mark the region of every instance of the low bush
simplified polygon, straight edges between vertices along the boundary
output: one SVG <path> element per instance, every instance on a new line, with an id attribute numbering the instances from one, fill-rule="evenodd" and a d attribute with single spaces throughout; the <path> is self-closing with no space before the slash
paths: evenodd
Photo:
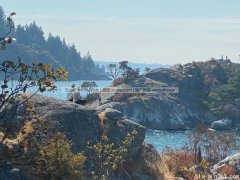
<path id="1" fill-rule="evenodd" d="M 81 177 L 83 174 L 82 169 L 86 158 L 83 154 L 79 153 L 75 154 L 72 153 L 71 148 L 72 145 L 70 141 L 66 140 L 64 134 L 62 133 L 57 133 L 50 138 L 45 141 L 45 145 L 43 145 L 40 149 L 38 154 L 35 159 L 36 167 L 37 171 L 40 176 L 45 176 L 46 178 L 55 179 L 60 179 L 58 178 L 64 179 L 64 178 L 68 179 L 68 178 L 72 179 Z"/>
<path id="2" fill-rule="evenodd" d="M 229 176 L 238 174 L 237 173 L 236 168 L 232 166 L 228 165 L 221 167 L 218 171 L 218 173 L 224 176 Z"/>
<path id="3" fill-rule="evenodd" d="M 236 136 L 232 133 L 227 132 L 223 132 L 219 133 L 219 132 L 213 130 L 209 130 L 208 127 L 207 127 L 203 125 L 199 125 L 195 130 L 195 132 L 189 136 L 190 144 L 193 149 L 196 149 L 196 147 L 201 147 L 201 150 L 205 160 L 206 158 L 212 165 L 222 160 L 228 156 L 231 152 L 232 150 L 236 149 Z"/>
<path id="4" fill-rule="evenodd" d="M 93 179 L 99 179 L 103 180 L 110 179 L 114 174 L 114 173 L 125 160 L 128 153 L 128 147 L 133 141 L 137 132 L 135 130 L 130 133 L 127 134 L 125 138 L 120 145 L 115 145 L 114 143 L 110 143 L 107 137 L 108 136 L 103 135 L 99 143 L 93 145 L 89 145 L 88 149 L 89 148 L 91 156 L 87 159 L 91 162 L 91 166 L 90 175 Z"/>
<path id="5" fill-rule="evenodd" d="M 194 171 L 191 170 L 191 167 L 194 166 L 195 162 L 195 157 L 194 153 L 187 148 L 178 149 L 174 149 L 167 147 L 166 149 L 161 156 L 162 162 L 163 163 L 162 166 L 165 170 L 163 171 L 170 172 L 174 176 L 188 178 L 188 179 L 194 176 Z"/>

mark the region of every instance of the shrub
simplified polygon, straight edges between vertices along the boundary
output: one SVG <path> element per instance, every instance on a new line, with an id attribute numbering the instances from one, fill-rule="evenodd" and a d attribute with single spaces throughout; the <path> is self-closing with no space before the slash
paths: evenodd
<path id="1" fill-rule="evenodd" d="M 189 136 L 190 143 L 192 147 L 196 152 L 196 147 L 200 146 L 205 159 L 206 159 L 212 164 L 216 163 L 225 158 L 230 154 L 231 150 L 235 149 L 236 147 L 236 137 L 234 134 L 230 133 L 218 133 L 217 131 L 209 130 L 206 126 L 200 125 L 196 128 L 196 129 L 194 133 Z"/>
<path id="2" fill-rule="evenodd" d="M 65 137 L 63 133 L 57 133 L 50 138 L 46 140 L 45 145 L 41 147 L 39 153 L 36 158 L 36 163 L 37 171 L 40 175 L 44 175 L 48 177 L 49 178 L 72 178 L 81 177 L 83 173 L 82 172 L 83 165 L 86 159 L 86 157 L 82 154 L 81 153 L 73 154 L 71 150 L 71 142 L 65 139 Z"/>
<path id="3" fill-rule="evenodd" d="M 225 166 L 224 166 L 219 169 L 218 168 L 218 173 L 225 176 L 226 175 L 227 176 L 236 175 L 236 171 L 235 167 L 229 166 L 231 165 L 227 165 Z"/>
<path id="4" fill-rule="evenodd" d="M 47 90 L 50 91 L 55 91 L 57 88 L 54 83 L 60 80 L 66 80 L 67 74 L 62 66 L 56 70 L 52 69 L 51 64 L 34 63 L 33 61 L 32 65 L 28 65 L 22 62 L 20 57 L 17 62 L 11 61 L 10 60 L 0 63 L 0 77 L 3 77 L 0 88 L 0 115 L 2 118 L 5 114 L 5 111 L 8 106 L 13 98 L 17 96 L 21 92 L 26 92 L 27 89 L 33 87 L 37 87 L 37 89 L 33 95 L 39 92 L 43 92 Z M 23 101 L 19 104 L 24 103 Z"/>
<path id="5" fill-rule="evenodd" d="M 126 157 L 128 153 L 128 148 L 129 144 L 131 144 L 137 132 L 135 130 L 130 133 L 128 133 L 126 137 L 119 146 L 117 146 L 113 143 L 109 143 L 107 136 L 103 135 L 99 143 L 92 145 L 88 147 L 90 151 L 91 157 L 89 157 L 89 158 L 91 162 L 91 168 L 90 173 L 94 180 L 95 179 L 107 179 L 111 177 L 114 173 L 115 170 L 124 162 Z"/>
<path id="6" fill-rule="evenodd" d="M 166 149 L 161 156 L 161 159 L 165 160 L 162 162 L 164 163 L 163 167 L 164 167 L 166 172 L 170 171 L 174 176 L 178 176 L 190 178 L 190 177 L 194 176 L 194 172 L 190 169 L 195 163 L 195 156 L 193 152 L 187 148 L 178 149 L 174 149 L 167 147 Z"/>
<path id="7" fill-rule="evenodd" d="M 81 85 L 81 89 L 82 91 L 86 91 L 88 95 L 94 92 L 96 87 L 97 87 L 97 85 L 95 81 L 84 81 Z"/>

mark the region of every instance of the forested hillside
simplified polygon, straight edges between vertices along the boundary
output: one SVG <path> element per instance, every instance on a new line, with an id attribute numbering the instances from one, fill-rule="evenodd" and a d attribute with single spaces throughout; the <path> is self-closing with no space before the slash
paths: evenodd
<path id="1" fill-rule="evenodd" d="M 31 63 L 32 61 L 52 64 L 54 68 L 55 67 L 63 66 L 69 73 L 69 80 L 92 79 L 92 80 L 103 79 L 107 77 L 104 73 L 104 67 L 99 67 L 99 65 L 95 64 L 90 54 L 84 55 L 82 56 L 76 48 L 74 44 L 70 45 L 66 43 L 64 38 L 60 38 L 59 36 L 54 36 L 50 33 L 46 39 L 46 37 L 41 27 L 34 22 L 27 25 L 15 25 L 16 27 L 14 31 L 11 36 L 17 39 L 16 43 L 12 44 L 8 46 L 8 51 L 1 52 L 0 57 L 1 61 L 6 59 L 17 60 L 18 57 L 21 57 L 23 61 L 27 63 Z M 3 9 L 0 5 L 0 38 L 8 31 L 8 27 L 6 25 L 5 14 Z"/>

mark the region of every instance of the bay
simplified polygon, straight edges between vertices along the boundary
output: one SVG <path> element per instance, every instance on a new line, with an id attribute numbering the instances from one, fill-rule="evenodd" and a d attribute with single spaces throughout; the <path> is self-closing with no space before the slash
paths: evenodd
<path id="1" fill-rule="evenodd" d="M 158 152 L 162 152 L 167 146 L 173 148 L 180 148 L 187 144 L 189 142 L 188 139 L 188 134 L 192 132 L 190 131 L 164 131 L 152 130 L 148 130 L 145 137 L 145 142 L 154 145 Z M 39 93 L 46 96 L 47 96 L 65 100 L 67 96 L 67 92 L 66 89 L 71 87 L 72 84 L 75 84 L 76 88 L 80 86 L 84 80 L 80 81 L 64 81 L 56 82 L 55 85 L 59 88 L 54 92 L 49 92 Z M 99 89 L 106 87 L 111 85 L 112 81 L 110 80 L 104 80 L 102 81 L 95 81 Z M 31 88 L 27 90 L 29 91 L 27 92 L 35 92 L 37 88 Z M 81 92 L 81 96 L 84 98 L 88 94 L 85 92 Z M 239 138 L 238 143 L 240 146 L 240 140 Z"/>

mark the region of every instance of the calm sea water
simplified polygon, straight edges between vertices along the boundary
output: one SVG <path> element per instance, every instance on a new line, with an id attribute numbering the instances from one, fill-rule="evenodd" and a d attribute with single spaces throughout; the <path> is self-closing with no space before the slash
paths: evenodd
<path id="1" fill-rule="evenodd" d="M 146 135 L 145 140 L 146 142 L 154 145 L 156 149 L 160 152 L 164 150 L 167 146 L 174 148 L 180 148 L 185 145 L 188 141 L 188 134 L 192 132 L 188 131 L 157 131 L 149 130 Z M 65 90 L 66 88 L 70 88 L 72 84 L 76 84 L 76 87 L 80 86 L 83 81 L 67 81 L 63 82 L 57 82 L 56 85 L 58 88 L 58 90 L 54 92 L 44 92 L 43 95 L 57 98 L 62 99 L 66 99 L 67 93 Z M 97 85 L 99 88 L 103 88 L 111 85 L 111 81 L 95 81 Z M 33 88 L 32 88 L 27 91 L 32 92 L 33 92 L 37 89 Z M 86 96 L 86 93 L 82 92 L 81 93 L 82 97 Z M 240 142 L 239 140 L 239 144 L 240 146 Z"/>
<path id="2" fill-rule="evenodd" d="M 65 100 L 67 97 L 67 93 L 66 89 L 72 88 L 70 87 L 72 86 L 70 85 L 75 84 L 76 87 L 80 87 L 80 86 L 84 80 L 82 81 L 64 81 L 56 82 L 55 85 L 57 86 L 57 90 L 54 92 L 49 92 L 47 91 L 43 93 L 39 93 L 42 94 L 44 94 L 43 95 L 57 98 Z M 106 81 L 95 81 L 97 85 L 97 88 L 103 88 L 109 86 L 110 86 L 112 81 L 108 80 Z M 35 92 L 36 90 L 37 89 L 33 87 L 28 89 L 28 92 Z M 84 98 L 87 94 L 87 92 L 81 92 L 81 96 Z"/>
<path id="3" fill-rule="evenodd" d="M 151 144 L 155 146 L 156 149 L 160 152 L 162 151 L 168 146 L 172 148 L 180 148 L 187 144 L 188 144 L 188 134 L 192 133 L 189 131 L 163 131 L 153 130 L 149 130 L 146 135 L 145 140 L 146 142 Z"/>

